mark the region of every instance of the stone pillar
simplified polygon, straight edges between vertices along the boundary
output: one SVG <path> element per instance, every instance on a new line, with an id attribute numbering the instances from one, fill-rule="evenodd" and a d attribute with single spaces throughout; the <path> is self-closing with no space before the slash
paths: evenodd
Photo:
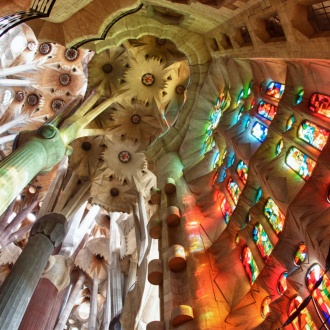
<path id="1" fill-rule="evenodd" d="M 19 326 L 32 295 L 36 287 L 42 273 L 53 250 L 63 241 L 65 234 L 66 220 L 64 216 L 60 214 L 52 213 L 44 216 L 37 221 L 32 228 L 30 233 L 30 237 L 28 242 L 15 264 L 11 272 L 6 279 L 0 289 L 0 330 L 16 330 Z"/>

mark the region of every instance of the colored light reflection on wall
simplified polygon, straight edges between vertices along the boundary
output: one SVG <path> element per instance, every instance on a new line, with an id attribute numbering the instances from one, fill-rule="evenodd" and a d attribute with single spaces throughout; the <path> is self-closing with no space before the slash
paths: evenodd
<path id="1" fill-rule="evenodd" d="M 241 193 L 241 192 L 236 182 L 230 177 L 228 181 L 227 188 L 227 189 L 235 204 L 237 205 L 239 197 Z"/>
<path id="2" fill-rule="evenodd" d="M 317 328 L 310 314 L 307 309 L 308 308 L 304 308 L 300 313 L 297 318 L 295 318 L 291 324 L 295 330 L 300 330 L 304 329 L 313 330 L 317 330 Z M 292 299 L 289 305 L 288 310 L 288 314 L 289 316 L 293 314 L 300 305 L 301 304 L 303 300 L 300 296 L 296 296 L 296 297 Z"/>
<path id="3" fill-rule="evenodd" d="M 273 81 L 268 84 L 266 92 L 267 95 L 275 98 L 278 100 L 280 100 L 282 96 L 285 89 L 285 85 L 277 82 L 276 82 Z"/>
<path id="4" fill-rule="evenodd" d="M 267 296 L 269 297 L 264 298 L 263 302 L 262 300 L 261 309 L 261 314 L 263 318 L 265 318 L 269 315 L 270 311 L 269 304 L 270 306 L 271 301 L 271 297 Z"/>
<path id="5" fill-rule="evenodd" d="M 251 252 L 250 248 L 247 245 L 243 247 L 241 258 L 242 258 L 242 263 L 244 267 L 250 282 L 250 284 L 253 284 L 255 281 L 260 272 L 255 261 Z"/>
<path id="6" fill-rule="evenodd" d="M 220 208 L 224 217 L 226 223 L 227 225 L 232 214 L 232 210 L 227 200 L 224 198 L 221 203 Z"/>
<path id="7" fill-rule="evenodd" d="M 283 295 L 287 289 L 287 278 L 288 274 L 289 273 L 285 272 L 281 274 L 277 283 L 277 290 L 279 294 Z"/>
<path id="8" fill-rule="evenodd" d="M 264 214 L 267 219 L 276 233 L 276 234 L 280 233 L 283 229 L 285 221 L 285 216 L 281 211 L 273 199 L 271 197 L 269 198 L 268 198 L 264 208 Z"/>
<path id="9" fill-rule="evenodd" d="M 313 93 L 310 99 L 309 105 L 309 109 L 314 112 L 318 113 L 322 115 L 330 118 L 330 96 L 318 93 Z"/>
<path id="10" fill-rule="evenodd" d="M 329 131 L 307 120 L 304 120 L 300 125 L 298 129 L 298 137 L 309 144 L 321 151 L 324 147 L 328 139 L 329 135 Z"/>
<path id="11" fill-rule="evenodd" d="M 236 170 L 239 177 L 244 184 L 246 184 L 248 176 L 248 166 L 242 161 L 240 161 L 237 166 L 237 168 Z"/>
<path id="12" fill-rule="evenodd" d="M 291 147 L 288 152 L 286 158 L 286 163 L 303 178 L 303 179 L 308 180 L 312 173 L 315 167 L 316 163 L 316 162 L 301 151 L 295 147 Z"/>
<path id="13" fill-rule="evenodd" d="M 301 243 L 298 247 L 293 259 L 294 263 L 296 266 L 300 266 L 306 259 L 307 255 L 307 248 L 305 244 L 306 243 Z"/>
<path id="14" fill-rule="evenodd" d="M 315 304 L 318 314 L 323 322 L 327 325 L 330 325 L 330 281 L 328 277 L 320 266 L 319 264 L 314 264 L 309 270 L 306 276 L 306 283 L 309 291 L 312 291 L 314 286 L 319 279 L 323 276 L 323 279 L 321 283 L 312 293 L 313 300 Z"/>
<path id="15" fill-rule="evenodd" d="M 273 245 L 271 243 L 267 234 L 264 229 L 260 223 L 259 223 L 257 224 L 256 224 L 253 230 L 253 238 L 264 260 L 267 261 L 267 260 L 273 249 Z"/>
<path id="16" fill-rule="evenodd" d="M 275 151 L 277 157 L 281 152 L 283 148 L 284 144 L 284 143 L 283 139 L 281 139 L 276 146 L 276 150 Z"/>
<path id="17" fill-rule="evenodd" d="M 277 112 L 277 107 L 269 103 L 263 102 L 265 101 L 260 101 L 258 108 L 258 113 L 263 117 L 271 121 L 273 120 Z"/>
<path id="18" fill-rule="evenodd" d="M 251 132 L 253 136 L 257 138 L 260 142 L 263 142 L 265 139 L 268 133 L 268 129 L 267 127 L 263 125 L 258 122 L 256 122 L 253 126 Z"/>

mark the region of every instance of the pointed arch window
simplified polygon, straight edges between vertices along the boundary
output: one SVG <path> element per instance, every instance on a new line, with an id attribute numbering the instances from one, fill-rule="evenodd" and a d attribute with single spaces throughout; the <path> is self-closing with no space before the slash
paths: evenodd
<path id="1" fill-rule="evenodd" d="M 319 113 L 319 114 L 330 118 L 330 96 L 328 95 L 317 93 L 313 93 L 310 99 L 309 105 L 309 109 L 314 112 Z"/>
<path id="2" fill-rule="evenodd" d="M 268 84 L 266 92 L 267 95 L 272 97 L 278 100 L 280 100 L 282 96 L 285 89 L 285 85 L 278 82 L 272 81 Z"/>
<path id="3" fill-rule="evenodd" d="M 264 208 L 264 214 L 267 219 L 276 233 L 277 234 L 279 234 L 283 229 L 285 221 L 285 216 L 281 211 L 273 199 L 270 196 L 267 201 Z"/>
<path id="4" fill-rule="evenodd" d="M 300 125 L 298 129 L 298 137 L 309 144 L 321 151 L 324 147 L 327 142 L 329 135 L 329 131 L 324 128 L 317 125 L 307 120 L 304 120 Z"/>
<path id="5" fill-rule="evenodd" d="M 238 163 L 236 171 L 239 177 L 244 184 L 246 184 L 248 176 L 248 167 L 242 160 Z"/>
<path id="6" fill-rule="evenodd" d="M 270 241 L 268 236 L 262 225 L 259 223 L 257 224 L 256 224 L 253 230 L 253 238 L 265 262 L 266 262 L 274 247 Z"/>
<path id="7" fill-rule="evenodd" d="M 253 284 L 258 276 L 260 272 L 258 268 L 254 258 L 249 247 L 247 245 L 243 247 L 241 256 L 242 262 L 250 282 L 250 284 Z"/>
<path id="8" fill-rule="evenodd" d="M 301 151 L 295 147 L 291 147 L 288 151 L 286 158 L 286 163 L 296 172 L 300 175 L 303 179 L 308 180 L 312 173 L 315 167 L 316 163 L 316 162 Z"/>
<path id="9" fill-rule="evenodd" d="M 327 327 L 330 326 L 330 280 L 323 270 L 319 264 L 314 264 L 308 271 L 306 277 L 306 282 L 308 290 L 312 293 L 313 302 L 317 312 L 321 320 Z M 323 278 L 321 284 L 317 288 L 313 289 L 316 283 L 322 276 Z"/>
<path id="10" fill-rule="evenodd" d="M 239 197 L 241 193 L 241 192 L 236 182 L 230 177 L 228 181 L 227 188 L 227 189 L 235 204 L 236 205 L 237 205 Z"/>
<path id="11" fill-rule="evenodd" d="M 229 221 L 232 214 L 232 210 L 226 198 L 224 198 L 221 203 L 220 207 L 226 223 L 227 225 Z"/>
<path id="12" fill-rule="evenodd" d="M 273 120 L 277 112 L 277 107 L 269 103 L 262 101 L 260 101 L 258 107 L 258 113 L 263 117 L 271 121 Z"/>

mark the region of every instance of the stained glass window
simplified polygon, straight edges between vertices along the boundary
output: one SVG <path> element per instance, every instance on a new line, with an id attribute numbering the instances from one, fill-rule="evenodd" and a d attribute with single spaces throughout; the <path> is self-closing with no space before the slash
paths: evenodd
<path id="1" fill-rule="evenodd" d="M 247 245 L 243 247 L 241 256 L 243 265 L 248 276 L 251 285 L 252 284 L 255 282 L 255 281 L 260 272 L 255 261 L 251 252 L 250 248 Z"/>
<path id="2" fill-rule="evenodd" d="M 303 99 L 304 91 L 303 89 L 302 89 L 298 91 L 296 99 L 296 105 L 297 105 L 301 103 Z"/>
<path id="3" fill-rule="evenodd" d="M 248 176 L 248 167 L 242 160 L 238 163 L 237 168 L 237 173 L 239 177 L 244 184 L 246 184 Z"/>
<path id="4" fill-rule="evenodd" d="M 307 248 L 305 244 L 306 243 L 301 243 L 298 247 L 298 248 L 294 256 L 294 260 L 293 258 L 294 263 L 296 266 L 300 266 L 306 259 L 307 255 Z"/>
<path id="5" fill-rule="evenodd" d="M 306 280 L 309 291 L 312 291 L 314 286 L 319 279 L 323 276 L 323 279 L 321 283 L 312 293 L 313 300 L 316 307 L 317 312 L 321 319 L 326 325 L 330 325 L 330 280 L 323 270 L 319 264 L 314 264 L 309 270 L 306 276 Z"/>
<path id="6" fill-rule="evenodd" d="M 283 229 L 285 220 L 285 216 L 281 211 L 273 199 L 270 196 L 267 201 L 264 208 L 264 214 L 267 219 L 276 233 L 276 234 L 280 233 Z"/>
<path id="7" fill-rule="evenodd" d="M 316 162 L 305 154 L 295 147 L 291 147 L 288 152 L 286 158 L 286 163 L 303 178 L 303 179 L 308 180 L 311 175 L 316 164 Z"/>
<path id="8" fill-rule="evenodd" d="M 298 137 L 313 146 L 319 150 L 322 150 L 326 143 L 329 136 L 329 131 L 307 120 L 304 120 L 299 127 L 298 132 Z"/>
<path id="9" fill-rule="evenodd" d="M 318 93 L 313 93 L 310 99 L 309 108 L 312 111 L 320 114 L 327 117 L 330 117 L 330 96 Z"/>
<path id="10" fill-rule="evenodd" d="M 285 272 L 281 274 L 277 283 L 277 290 L 279 294 L 283 295 L 284 293 L 287 289 L 287 278 L 288 274 L 289 273 Z"/>
<path id="11" fill-rule="evenodd" d="M 251 93 L 253 84 L 253 81 L 251 81 L 248 88 L 247 93 L 248 97 Z"/>
<path id="12" fill-rule="evenodd" d="M 265 101 L 260 101 L 258 108 L 258 113 L 263 117 L 271 121 L 272 120 L 273 120 L 275 116 L 277 111 L 277 107 L 269 103 L 263 102 Z"/>
<path id="13" fill-rule="evenodd" d="M 297 318 L 294 319 L 292 323 L 291 323 L 294 329 L 295 330 L 317 330 L 317 328 L 310 314 L 307 309 L 308 308 L 304 308 L 300 313 Z M 288 314 L 289 316 L 293 314 L 303 301 L 301 297 L 300 296 L 296 296 L 296 297 L 292 299 L 289 305 L 288 310 Z"/>
<path id="14" fill-rule="evenodd" d="M 224 198 L 221 203 L 220 207 L 226 223 L 227 225 L 232 214 L 232 210 L 226 198 Z"/>
<path id="15" fill-rule="evenodd" d="M 286 131 L 290 130 L 292 128 L 293 124 L 295 121 L 295 120 L 294 116 L 290 116 L 287 122 L 286 127 Z"/>
<path id="16" fill-rule="evenodd" d="M 261 309 L 261 314 L 263 318 L 265 318 L 269 315 L 270 311 L 269 304 L 270 306 L 271 301 L 271 297 L 267 296 L 269 297 L 264 298 L 263 302 L 262 300 Z"/>
<path id="17" fill-rule="evenodd" d="M 277 157 L 281 152 L 284 145 L 284 143 L 283 139 L 281 139 L 276 146 L 276 150 L 275 151 Z"/>
<path id="18" fill-rule="evenodd" d="M 238 202 L 239 197 L 241 193 L 241 192 L 236 182 L 230 177 L 228 181 L 227 188 L 227 189 L 235 204 L 239 203 Z"/>
<path id="19" fill-rule="evenodd" d="M 249 108 L 249 110 L 253 108 L 256 103 L 256 101 L 257 100 L 253 99 Z"/>
<path id="20" fill-rule="evenodd" d="M 264 229 L 260 223 L 259 223 L 257 224 L 256 224 L 253 230 L 253 238 L 264 260 L 267 261 L 267 260 L 273 249 L 273 245 L 271 243 L 267 234 Z"/>
<path id="21" fill-rule="evenodd" d="M 255 203 L 258 203 L 262 196 L 262 188 L 259 188 L 256 193 Z"/>
<path id="22" fill-rule="evenodd" d="M 246 130 L 249 126 L 251 121 L 250 120 L 249 118 L 246 123 L 245 128 Z"/>
<path id="23" fill-rule="evenodd" d="M 263 125 L 258 122 L 256 122 L 253 126 L 251 132 L 253 136 L 257 138 L 260 142 L 263 142 L 265 139 L 268 133 L 268 129 L 267 127 Z"/>
<path id="24" fill-rule="evenodd" d="M 237 233 L 235 240 L 236 245 L 238 245 L 240 241 L 240 237 Z"/>
<path id="25" fill-rule="evenodd" d="M 273 81 L 269 83 L 267 87 L 266 94 L 279 100 L 280 100 L 284 91 L 286 85 L 276 82 Z"/>

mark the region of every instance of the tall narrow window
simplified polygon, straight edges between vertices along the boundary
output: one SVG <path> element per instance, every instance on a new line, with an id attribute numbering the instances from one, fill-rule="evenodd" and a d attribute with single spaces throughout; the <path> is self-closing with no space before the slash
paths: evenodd
<path id="1" fill-rule="evenodd" d="M 280 233 L 283 229 L 285 221 L 285 216 L 281 211 L 273 199 L 269 197 L 264 208 L 264 214 L 267 219 L 276 233 L 276 234 Z"/>
<path id="2" fill-rule="evenodd" d="M 252 42 L 252 40 L 249 32 L 246 26 L 242 26 L 241 28 L 240 26 L 240 33 L 243 40 L 245 44 L 251 44 Z"/>
<path id="3" fill-rule="evenodd" d="M 237 173 L 239 177 L 244 184 L 246 184 L 248 176 L 248 167 L 242 160 L 238 163 L 237 168 Z"/>
<path id="4" fill-rule="evenodd" d="M 273 245 L 270 241 L 268 236 L 264 229 L 260 223 L 259 223 L 257 224 L 256 224 L 253 230 L 253 238 L 264 260 L 267 261 L 267 260 L 273 249 Z"/>
<path id="5" fill-rule="evenodd" d="M 286 163 L 303 178 L 303 179 L 308 180 L 312 173 L 315 167 L 316 163 L 316 162 L 298 149 L 294 147 L 291 147 L 288 152 L 286 158 Z"/>
<path id="6" fill-rule="evenodd" d="M 285 89 L 285 85 L 277 82 L 271 81 L 268 85 L 267 87 L 266 94 L 270 96 L 276 98 L 274 99 L 280 100 L 282 96 Z"/>
<path id="7" fill-rule="evenodd" d="M 294 319 L 292 323 L 294 330 L 300 330 L 304 329 L 313 330 L 317 330 L 317 326 L 315 325 L 313 320 L 310 314 L 307 309 L 308 308 L 304 308 L 300 313 L 297 318 Z M 294 297 L 289 304 L 288 313 L 289 316 L 293 314 L 297 309 L 303 301 L 301 297 L 299 296 Z"/>
<path id="8" fill-rule="evenodd" d="M 276 14 L 275 16 L 271 17 L 266 20 L 266 30 L 271 38 L 275 38 L 284 37 L 285 35 L 279 18 Z"/>
<path id="9" fill-rule="evenodd" d="M 232 214 L 232 210 L 226 198 L 224 198 L 221 203 L 220 207 L 226 223 L 227 225 L 229 221 Z"/>
<path id="10" fill-rule="evenodd" d="M 239 197 L 241 193 L 241 192 L 236 182 L 231 178 L 229 178 L 227 186 L 227 189 L 235 204 L 237 205 Z"/>
<path id="11" fill-rule="evenodd" d="M 311 145 L 321 151 L 325 145 L 328 139 L 329 135 L 329 131 L 307 120 L 304 120 L 299 127 L 298 132 L 298 137 Z"/>
<path id="12" fill-rule="evenodd" d="M 330 96 L 318 93 L 313 93 L 310 99 L 309 105 L 309 109 L 314 112 L 318 113 L 322 115 L 330 118 Z"/>
<path id="13" fill-rule="evenodd" d="M 243 247 L 241 258 L 242 258 L 242 262 L 250 282 L 250 284 L 253 284 L 255 281 L 260 272 L 258 268 L 254 258 L 249 247 L 247 245 Z"/>
<path id="14" fill-rule="evenodd" d="M 275 116 L 277 111 L 277 107 L 269 103 L 268 103 L 261 101 L 260 102 L 258 108 L 258 113 L 263 117 L 271 121 L 273 120 Z"/>
<path id="15" fill-rule="evenodd" d="M 330 1 L 324 1 L 312 5 L 308 7 L 308 20 L 309 20 L 316 32 L 330 31 Z"/>
<path id="16" fill-rule="evenodd" d="M 330 325 L 330 280 L 323 270 L 319 264 L 314 264 L 309 270 L 306 276 L 306 283 L 309 291 L 312 291 L 314 286 L 319 279 L 323 276 L 323 279 L 321 283 L 312 293 L 313 300 L 317 311 L 319 316 L 324 324 Z"/>
<path id="17" fill-rule="evenodd" d="M 251 132 L 253 136 L 257 138 L 260 142 L 263 142 L 265 140 L 268 133 L 268 127 L 267 127 L 263 125 L 258 122 L 256 122 L 253 126 Z"/>

